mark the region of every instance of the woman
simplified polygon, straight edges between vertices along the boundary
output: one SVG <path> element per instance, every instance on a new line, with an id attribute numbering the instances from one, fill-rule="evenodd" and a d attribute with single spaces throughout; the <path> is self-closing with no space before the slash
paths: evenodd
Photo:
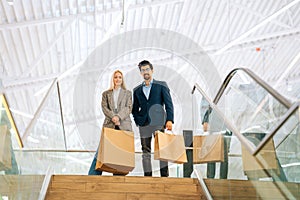
<path id="1" fill-rule="evenodd" d="M 120 70 L 116 70 L 112 75 L 111 84 L 110 88 L 102 93 L 102 103 L 101 101 L 102 110 L 105 116 L 103 127 L 112 128 L 122 130 L 132 131 L 132 127 L 131 122 L 130 115 L 132 108 L 132 95 L 131 91 L 127 90 L 125 85 L 125 81 L 123 75 L 123 74 Z M 97 160 L 98 150 L 97 150 L 92 163 L 89 170 L 88 175 L 101 175 L 102 171 L 95 170 Z"/>

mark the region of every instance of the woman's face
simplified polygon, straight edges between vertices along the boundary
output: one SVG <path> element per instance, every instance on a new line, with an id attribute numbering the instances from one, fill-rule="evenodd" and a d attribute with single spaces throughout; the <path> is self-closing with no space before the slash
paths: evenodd
<path id="1" fill-rule="evenodd" d="M 122 78 L 122 74 L 118 72 L 117 71 L 114 75 L 114 80 L 113 78 L 114 82 L 114 86 L 116 87 L 117 86 L 121 86 L 122 84 L 123 79 Z"/>

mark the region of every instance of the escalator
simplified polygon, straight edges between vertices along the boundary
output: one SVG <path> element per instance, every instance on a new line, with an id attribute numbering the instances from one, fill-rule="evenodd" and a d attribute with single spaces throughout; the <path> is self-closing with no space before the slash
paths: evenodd
<path id="1" fill-rule="evenodd" d="M 202 174 L 201 177 L 220 179 L 235 179 L 252 181 L 257 191 L 258 198 L 264 199 L 265 195 L 262 193 L 271 192 L 262 190 L 258 183 L 264 181 L 272 184 L 284 199 L 296 199 L 299 197 L 286 185 L 290 183 L 300 183 L 299 164 L 300 166 L 300 151 L 299 102 L 292 103 L 247 68 L 237 68 L 230 72 L 224 81 L 214 99 L 211 99 L 201 87 L 196 83 L 193 89 L 193 103 L 194 135 L 224 134 L 224 151 L 225 161 L 220 163 L 207 163 L 206 174 Z M 203 173 L 204 170 L 199 167 L 198 171 Z M 208 131 L 205 131 L 205 126 L 209 126 Z"/>

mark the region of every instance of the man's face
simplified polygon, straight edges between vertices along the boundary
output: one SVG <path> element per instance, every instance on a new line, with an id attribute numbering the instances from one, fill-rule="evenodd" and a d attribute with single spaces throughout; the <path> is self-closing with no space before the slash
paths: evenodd
<path id="1" fill-rule="evenodd" d="M 141 70 L 140 72 L 144 79 L 145 80 L 150 80 L 152 79 L 153 69 L 152 71 L 149 65 L 145 65 L 147 66 L 143 66 L 142 65 Z"/>

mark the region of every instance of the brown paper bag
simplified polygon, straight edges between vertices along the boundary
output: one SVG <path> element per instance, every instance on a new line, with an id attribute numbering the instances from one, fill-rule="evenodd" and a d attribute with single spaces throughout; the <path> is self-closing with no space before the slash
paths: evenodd
<path id="1" fill-rule="evenodd" d="M 0 171 L 5 170 L 11 169 L 12 168 L 11 157 L 11 143 L 10 134 L 8 130 L 6 125 L 1 125 L 0 128 Z"/>
<path id="2" fill-rule="evenodd" d="M 193 137 L 193 163 L 197 164 L 201 163 L 216 162 L 224 162 L 224 136 L 220 134 L 216 135 L 196 136 Z"/>
<path id="3" fill-rule="evenodd" d="M 265 169 L 277 169 L 279 168 L 278 163 L 276 157 L 275 149 L 273 140 L 269 140 L 271 141 L 268 141 L 264 148 L 260 150 L 260 152 L 256 155 L 258 156 L 253 156 L 246 148 L 242 146 L 242 155 L 243 167 L 244 171 L 252 171 L 257 170 L 261 171 Z"/>
<path id="4" fill-rule="evenodd" d="M 187 162 L 187 158 L 185 148 L 183 135 L 179 135 L 169 134 L 158 131 L 157 130 L 155 134 L 154 155 L 154 159 L 157 160 L 167 161 L 176 163 L 180 164 L 185 163 Z"/>
<path id="5" fill-rule="evenodd" d="M 103 127 L 102 131 L 98 153 L 97 161 L 95 170 L 99 170 L 109 172 L 116 174 L 127 174 L 134 169 L 135 165 L 135 155 L 134 140 L 134 136 L 133 132 L 121 130 L 117 130 Z"/>

